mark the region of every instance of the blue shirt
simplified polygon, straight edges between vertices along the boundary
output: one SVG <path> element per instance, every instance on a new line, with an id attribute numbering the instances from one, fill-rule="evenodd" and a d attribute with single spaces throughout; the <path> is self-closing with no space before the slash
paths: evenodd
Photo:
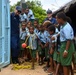
<path id="1" fill-rule="evenodd" d="M 73 40 L 74 38 L 74 33 L 72 28 L 70 24 L 67 22 L 66 24 L 61 26 L 60 29 L 60 41 L 63 42 L 69 40 Z"/>
<path id="2" fill-rule="evenodd" d="M 26 20 L 27 18 L 25 13 L 23 14 L 21 14 L 20 17 L 20 21 L 22 22 Z"/>
<path id="3" fill-rule="evenodd" d="M 39 30 L 36 28 L 35 27 L 34 32 L 36 35 L 39 33 Z"/>
<path id="4" fill-rule="evenodd" d="M 25 31 L 22 31 L 21 27 L 20 29 L 20 38 L 21 40 L 25 40 L 27 35 L 26 29 Z"/>
<path id="5" fill-rule="evenodd" d="M 13 34 L 19 35 L 19 28 L 20 18 L 17 14 L 16 16 L 14 12 L 10 14 L 12 15 L 10 16 L 11 20 L 11 35 L 15 35 Z"/>
<path id="6" fill-rule="evenodd" d="M 53 24 L 57 24 L 57 22 L 55 18 L 51 18 L 51 20 L 48 19 L 50 18 L 46 18 L 44 21 L 50 20 L 49 21 Z"/>
<path id="7" fill-rule="evenodd" d="M 44 34 L 46 35 L 46 42 L 50 42 L 51 41 L 50 37 L 51 37 L 48 31 L 45 30 Z"/>
<path id="8" fill-rule="evenodd" d="M 39 32 L 38 35 L 39 40 L 44 43 L 48 42 L 49 38 L 48 40 L 48 35 L 46 31 L 42 32 Z"/>

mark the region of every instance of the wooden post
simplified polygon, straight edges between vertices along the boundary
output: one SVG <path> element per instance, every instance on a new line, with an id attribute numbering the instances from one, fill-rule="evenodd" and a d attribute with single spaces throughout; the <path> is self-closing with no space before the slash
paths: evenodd
<path id="1" fill-rule="evenodd" d="M 22 8 L 22 4 L 25 3 L 25 0 L 21 0 L 21 6 Z"/>

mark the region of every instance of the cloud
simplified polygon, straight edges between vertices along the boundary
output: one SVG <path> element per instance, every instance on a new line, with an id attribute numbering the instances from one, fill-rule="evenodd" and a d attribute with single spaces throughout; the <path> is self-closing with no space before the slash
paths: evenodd
<path id="1" fill-rule="evenodd" d="M 54 11 L 61 7 L 61 6 L 65 6 L 63 5 L 65 4 L 71 1 L 72 0 L 38 0 L 41 1 L 41 2 L 43 9 L 48 10 L 48 8 Z M 12 2 L 10 4 L 12 5 L 16 3 L 18 2 L 16 1 L 22 1 L 20 0 L 9 0 Z M 24 0 L 26 1 L 28 0 Z M 29 0 L 31 1 L 33 0 Z"/>
<path id="2" fill-rule="evenodd" d="M 67 3 L 71 1 L 72 0 L 40 0 L 42 4 L 44 9 L 48 10 L 48 8 L 54 11 L 65 5 Z"/>
<path id="3" fill-rule="evenodd" d="M 21 0 L 10 0 L 10 5 L 14 5 L 15 4 L 19 1 Z"/>

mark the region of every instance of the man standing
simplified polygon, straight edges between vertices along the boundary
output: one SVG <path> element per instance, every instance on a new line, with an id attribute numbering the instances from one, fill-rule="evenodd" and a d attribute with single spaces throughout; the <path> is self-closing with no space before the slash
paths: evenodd
<path id="1" fill-rule="evenodd" d="M 28 8 L 30 7 L 27 6 L 25 10 L 25 14 L 26 14 L 27 21 L 31 21 L 33 24 L 33 22 L 35 18 L 32 10 Z"/>
<path id="2" fill-rule="evenodd" d="M 20 41 L 19 36 L 19 27 L 20 19 L 19 15 L 21 12 L 21 7 L 19 6 L 17 6 L 15 10 L 15 12 L 11 13 L 10 17 L 11 19 L 11 52 L 12 62 L 14 63 L 18 63 L 18 59 L 19 51 L 19 39 Z"/>
<path id="3" fill-rule="evenodd" d="M 58 24 L 57 23 L 56 19 L 52 17 L 52 12 L 49 8 L 47 11 L 47 16 L 44 21 L 49 21 L 53 24 L 56 25 L 54 24 Z"/>

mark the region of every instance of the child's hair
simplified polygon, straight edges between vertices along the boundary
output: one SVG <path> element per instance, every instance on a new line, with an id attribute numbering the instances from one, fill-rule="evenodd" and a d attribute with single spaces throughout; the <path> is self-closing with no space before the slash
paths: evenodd
<path id="1" fill-rule="evenodd" d="M 35 18 L 34 23 L 36 21 L 39 25 L 39 22 L 37 18 L 36 20 Z"/>
<path id="2" fill-rule="evenodd" d="M 47 28 L 53 24 L 49 21 L 45 21 L 44 23 L 43 21 L 43 26 L 47 26 L 45 27 Z"/>
<path id="3" fill-rule="evenodd" d="M 62 19 L 65 21 L 67 21 L 66 16 L 64 12 L 59 12 L 58 14 L 57 12 L 57 16 L 56 14 L 57 18 Z"/>
<path id="4" fill-rule="evenodd" d="M 27 23 L 26 22 L 22 22 L 21 25 L 21 26 L 25 25 L 26 27 Z"/>
<path id="5" fill-rule="evenodd" d="M 31 23 L 33 22 L 29 21 L 28 20 L 27 25 L 30 23 L 31 26 L 33 24 Z"/>
<path id="6" fill-rule="evenodd" d="M 49 26 L 48 30 L 51 31 L 53 31 L 55 34 L 55 30 L 56 30 L 54 25 L 50 25 L 52 26 Z"/>
<path id="7" fill-rule="evenodd" d="M 34 29 L 34 26 L 30 26 L 29 29 L 29 31 L 31 27 L 32 28 Z"/>
<path id="8" fill-rule="evenodd" d="M 66 19 L 69 24 L 72 24 L 72 22 L 71 18 L 67 16 Z"/>

